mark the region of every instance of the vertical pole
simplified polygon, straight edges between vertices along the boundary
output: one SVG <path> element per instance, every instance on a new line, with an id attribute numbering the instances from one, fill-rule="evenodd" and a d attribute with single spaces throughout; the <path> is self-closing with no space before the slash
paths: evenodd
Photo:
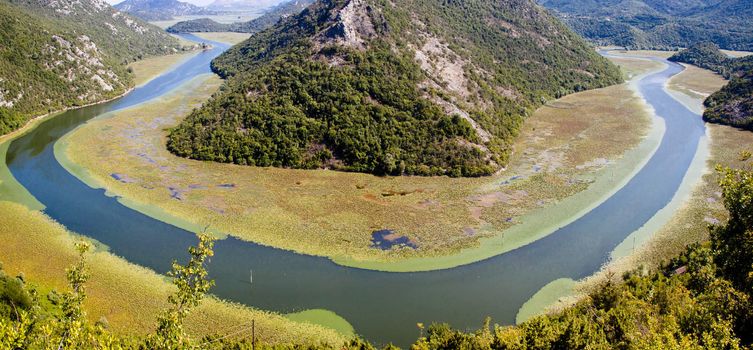
<path id="1" fill-rule="evenodd" d="M 252 350 L 255 350 L 255 320 L 252 320 Z"/>

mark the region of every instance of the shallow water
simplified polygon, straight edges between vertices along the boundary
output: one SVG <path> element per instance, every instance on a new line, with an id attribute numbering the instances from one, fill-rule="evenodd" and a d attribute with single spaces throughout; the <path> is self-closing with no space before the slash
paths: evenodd
<path id="1" fill-rule="evenodd" d="M 488 315 L 497 323 L 512 324 L 522 304 L 549 282 L 561 278 L 579 279 L 594 273 L 606 262 L 611 251 L 631 233 L 640 227 L 671 200 L 690 164 L 705 129 L 701 119 L 667 94 L 663 87 L 668 78 L 682 70 L 681 66 L 669 62 L 667 70 L 648 76 L 639 82 L 640 91 L 666 123 L 666 133 L 657 151 L 645 166 L 618 192 L 587 214 L 543 239 L 504 254 L 472 264 L 445 270 L 411 273 L 386 273 L 338 266 L 326 258 L 313 257 L 254 244 L 231 237 L 217 242 L 210 268 L 211 277 L 217 280 L 212 292 L 221 297 L 261 308 L 285 313 L 307 309 L 329 309 L 344 317 L 367 339 L 381 344 L 391 342 L 406 346 L 418 337 L 416 323 L 447 322 L 457 328 L 477 328 Z M 43 123 L 10 145 L 6 161 L 15 178 L 46 206 L 45 212 L 71 230 L 91 237 L 109 246 L 112 252 L 132 262 L 163 272 L 168 270 L 172 259 L 186 259 L 188 246 L 197 243 L 194 234 L 151 218 L 126 207 L 100 189 L 92 189 L 67 172 L 54 158 L 53 145 L 59 138 L 87 120 L 107 112 L 131 106 L 162 95 L 198 75 L 209 72 L 209 62 L 228 46 L 213 42 L 215 49 L 197 55 L 175 69 L 116 101 L 64 113 Z"/>

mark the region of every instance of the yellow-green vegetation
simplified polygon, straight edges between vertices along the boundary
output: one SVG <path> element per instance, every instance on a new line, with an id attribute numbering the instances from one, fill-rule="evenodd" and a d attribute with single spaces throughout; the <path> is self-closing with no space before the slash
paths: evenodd
<path id="1" fill-rule="evenodd" d="M 701 172 L 696 183 L 684 182 L 680 191 L 687 194 L 675 198 L 669 206 L 674 210 L 664 211 L 657 214 L 657 221 L 648 225 L 626 239 L 613 254 L 613 260 L 598 273 L 578 283 L 573 289 L 561 290 L 558 302 L 550 305 L 549 310 L 562 310 L 567 306 L 580 300 L 586 295 L 599 287 L 604 280 L 642 266 L 656 266 L 665 260 L 682 252 L 688 244 L 708 240 L 708 226 L 725 221 L 727 216 L 721 201 L 721 190 L 718 184 L 720 178 L 718 173 L 711 171 L 715 166 L 720 165 L 736 168 L 742 167 L 745 163 L 739 158 L 742 152 L 748 151 L 753 141 L 753 134 L 734 128 L 707 123 L 707 139 L 699 151 L 701 159 L 695 159 L 692 168 Z M 683 103 L 701 113 L 702 99 L 701 94 L 709 94 L 719 89 L 726 82 L 722 77 L 712 72 L 691 66 L 686 66 L 686 70 L 672 78 L 668 85 L 670 92 Z M 702 164 L 695 164 L 700 160 Z"/>
<path id="2" fill-rule="evenodd" d="M 651 122 L 640 100 L 625 84 L 568 96 L 539 109 L 524 125 L 507 169 L 491 177 L 471 179 L 439 177 L 386 177 L 321 170 L 300 170 L 246 167 L 188 160 L 176 157 L 165 150 L 165 129 L 175 125 L 192 109 L 217 90 L 220 81 L 204 75 L 157 101 L 118 112 L 89 122 L 56 143 L 56 155 L 64 166 L 91 186 L 105 188 L 128 205 L 149 215 L 190 229 L 210 225 L 212 230 L 263 244 L 314 255 L 327 256 L 341 264 L 392 271 L 428 270 L 468 263 L 501 253 L 552 232 L 559 225 L 573 219 L 620 187 L 654 150 L 662 132 L 657 126 L 642 143 Z M 419 248 L 402 247 L 384 250 L 372 248 L 372 231 L 392 229 L 397 237 L 406 237 Z"/>
<path id="3" fill-rule="evenodd" d="M 622 81 L 619 70 L 531 0 L 519 0 L 514 4 L 488 0 L 475 1 L 472 6 L 435 0 L 407 1 L 396 7 L 383 0 L 335 1 L 316 2 L 299 14 L 290 16 L 228 50 L 212 61 L 212 70 L 227 80 L 224 88 L 169 132 L 167 147 L 172 153 L 188 158 L 243 165 L 306 169 L 324 169 L 385 175 L 472 177 L 491 175 L 507 164 L 511 145 L 526 117 L 548 100 L 576 92 L 613 85 Z M 488 16 L 493 17 L 505 25 L 489 25 Z"/>
<path id="4" fill-rule="evenodd" d="M 633 56 L 634 57 L 651 57 L 668 58 L 677 52 L 675 51 L 671 51 L 649 50 L 619 50 L 614 52 L 627 57 Z"/>
<path id="5" fill-rule="evenodd" d="M 630 80 L 636 77 L 662 68 L 662 64 L 659 62 L 651 60 L 642 60 L 629 57 L 622 57 L 617 56 L 609 58 L 611 61 L 619 66 L 622 70 L 626 80 Z"/>
<path id="6" fill-rule="evenodd" d="M 133 73 L 134 82 L 137 87 L 144 85 L 161 74 L 178 64 L 196 54 L 197 51 L 193 52 L 190 52 L 159 56 L 149 58 L 131 63 L 128 67 Z"/>
<path id="7" fill-rule="evenodd" d="M 191 33 L 198 37 L 208 40 L 226 43 L 234 45 L 239 43 L 249 38 L 251 34 L 247 33 L 223 32 L 208 32 L 204 33 Z"/>
<path id="8" fill-rule="evenodd" d="M 131 87 L 132 83 L 124 63 L 149 56 L 176 52 L 181 48 L 176 40 L 157 28 L 118 12 L 110 7 L 91 1 L 65 2 L 5 1 L 0 3 L 0 54 L 3 58 L 0 63 L 0 135 L 20 128 L 31 118 L 58 110 L 99 102 L 121 95 Z"/>
<path id="9" fill-rule="evenodd" d="M 683 64 L 685 71 L 677 75 L 671 79 L 668 85 L 670 89 L 680 92 L 692 98 L 702 102 L 708 96 L 726 84 L 726 80 L 722 77 L 714 72 L 691 65 Z"/>
<path id="10" fill-rule="evenodd" d="M 128 66 L 133 74 L 133 79 L 136 86 L 142 86 L 171 68 L 196 54 L 199 51 L 195 51 L 152 57 L 133 62 Z M 216 33 L 197 33 L 196 36 L 205 39 L 234 45 L 248 38 L 251 34 L 243 33 L 220 32 Z M 176 36 L 176 37 L 184 46 L 196 44 L 186 40 Z"/>
<path id="11" fill-rule="evenodd" d="M 420 337 L 412 346 L 412 350 L 455 349 L 614 349 L 748 349 L 753 342 L 753 326 L 750 321 L 753 304 L 753 242 L 750 238 L 753 218 L 753 166 L 748 163 L 739 168 L 719 168 L 723 204 L 729 215 L 728 221 L 711 228 L 710 239 L 702 244 L 691 245 L 652 272 L 642 269 L 632 270 L 622 275 L 621 283 L 615 283 L 608 279 L 581 301 L 559 313 L 534 317 L 518 326 L 500 327 L 487 318 L 480 329 L 474 332 L 453 330 L 447 324 L 433 324 L 427 328 L 419 322 Z M 272 349 L 266 342 L 258 346 L 248 339 L 238 340 L 215 336 L 198 341 L 183 331 L 180 317 L 168 322 L 164 316 L 173 315 L 184 305 L 194 306 L 193 300 L 201 300 L 206 286 L 210 284 L 203 264 L 212 253 L 212 240 L 200 234 L 200 243 L 191 249 L 191 261 L 186 265 L 173 265 L 173 275 L 179 292 L 171 294 L 170 307 L 163 312 L 157 331 L 145 337 L 113 335 L 103 328 L 109 323 L 102 320 L 93 325 L 85 320 L 82 303 L 86 298 L 91 273 L 86 262 L 87 243 L 78 242 L 75 246 L 80 255 L 74 265 L 66 273 L 70 289 L 49 300 L 57 307 L 44 303 L 37 303 L 25 276 L 12 277 L 0 269 L 0 345 L 4 348 L 112 349 L 182 349 L 198 347 L 204 349 Z M 293 344 L 276 345 L 273 349 L 347 349 L 374 350 L 373 346 L 359 339 L 337 345 L 297 341 Z M 745 152 L 740 159 L 750 163 L 751 152 Z M 391 344 L 383 349 L 396 349 Z M 44 314 L 57 310 L 59 314 Z"/>
<path id="12" fill-rule="evenodd" d="M 154 330 L 157 313 L 168 306 L 167 297 L 175 288 L 161 276 L 150 270 L 132 264 L 103 250 L 97 250 L 87 255 L 91 277 L 87 284 L 88 296 L 85 303 L 85 308 L 91 321 L 98 321 L 102 316 L 106 318 L 112 331 L 126 335 L 141 335 Z M 31 210 L 17 204 L 3 201 L 0 205 L 0 253 L 4 270 L 13 275 L 22 273 L 30 280 L 36 282 L 41 291 L 66 290 L 66 268 L 76 262 L 77 256 L 74 245 L 78 238 L 40 212 Z M 309 323 L 294 322 L 280 315 L 252 309 L 208 297 L 186 320 L 186 329 L 196 337 L 212 334 L 225 334 L 226 329 L 255 320 L 259 339 L 271 343 L 314 343 L 322 341 L 334 344 L 342 343 L 346 337 L 331 329 Z"/>
<path id="13" fill-rule="evenodd" d="M 350 323 L 332 311 L 320 309 L 313 309 L 285 315 L 286 318 L 298 322 L 310 323 L 323 326 L 338 331 L 339 334 L 350 337 L 355 337 L 355 331 Z"/>
<path id="14" fill-rule="evenodd" d="M 737 58 L 751 56 L 749 55 L 753 55 L 753 52 L 745 51 L 741 51 L 725 50 L 723 49 L 719 51 L 721 51 L 727 55 L 733 57 Z"/>
<path id="15" fill-rule="evenodd" d="M 633 269 L 626 272 L 617 280 L 612 273 L 575 304 L 558 312 L 533 318 L 515 327 L 490 327 L 488 320 L 478 331 L 471 333 L 452 330 L 446 325 L 434 325 L 413 345 L 413 349 L 582 349 L 749 349 L 753 340 L 753 328 L 750 321 L 753 308 L 753 241 L 751 237 L 753 225 L 753 168 L 750 163 L 751 153 L 747 151 L 742 153 L 736 162 L 740 168 L 718 167 L 717 172 L 721 200 L 729 219 L 707 228 L 707 238 L 700 244 L 682 245 L 679 254 L 664 256 L 670 260 L 661 264 L 652 271 L 647 268 Z M 685 223 L 681 221 L 672 223 L 680 230 L 685 229 Z M 569 283 L 562 280 L 563 285 L 569 287 Z"/>
<path id="16" fill-rule="evenodd" d="M 558 302 L 563 295 L 568 295 L 572 293 L 572 289 L 577 285 L 577 282 L 568 278 L 562 278 L 553 281 L 544 286 L 525 303 L 521 307 L 516 316 L 516 324 L 520 324 L 540 314 L 543 309 Z"/>

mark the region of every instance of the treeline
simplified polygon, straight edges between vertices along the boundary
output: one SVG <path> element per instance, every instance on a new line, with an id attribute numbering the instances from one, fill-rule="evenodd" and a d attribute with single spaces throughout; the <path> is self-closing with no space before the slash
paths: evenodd
<path id="1" fill-rule="evenodd" d="M 423 175 L 476 176 L 491 174 L 507 161 L 509 147 L 525 117 L 545 101 L 570 93 L 617 83 L 622 79 L 618 69 L 600 56 L 581 39 L 529 0 L 499 2 L 484 0 L 449 2 L 430 0 L 406 1 L 397 8 L 382 0 L 367 0 L 361 15 L 368 16 L 354 24 L 356 31 L 363 30 L 364 48 L 349 46 L 338 12 L 351 2 L 335 0 L 317 2 L 298 15 L 287 18 L 234 47 L 212 62 L 213 70 L 229 80 L 222 91 L 173 130 L 169 134 L 168 148 L 176 154 L 190 158 L 249 165 L 301 168 L 322 168 L 392 175 Z M 470 91 L 469 97 L 447 89 L 447 83 L 426 73 L 416 60 L 416 48 L 425 45 L 427 36 L 439 37 L 457 56 L 441 58 L 450 61 L 463 60 L 462 73 Z M 459 114 L 445 112 L 437 101 L 454 101 L 492 137 L 487 141 L 481 139 L 468 121 Z M 421 18 L 422 24 L 416 24 L 415 18 Z"/>
<path id="2" fill-rule="evenodd" d="M 731 81 L 721 89 L 710 96 L 703 102 L 706 107 L 703 116 L 704 120 L 709 122 L 734 126 L 753 131 L 753 55 L 740 58 L 731 58 L 722 53 L 717 45 L 710 43 L 702 43 L 681 51 L 669 58 L 672 61 L 691 64 L 716 72 Z"/>
<path id="3" fill-rule="evenodd" d="M 713 71 L 728 79 L 741 76 L 748 71 L 753 70 L 753 56 L 749 56 L 738 58 L 730 57 L 720 51 L 719 46 L 711 42 L 703 42 L 682 50 L 670 57 L 670 61 L 690 64 Z"/>
<path id="4" fill-rule="evenodd" d="M 651 272 L 644 267 L 625 274 L 620 281 L 609 278 L 583 300 L 559 313 L 539 316 L 517 326 L 491 326 L 488 319 L 478 331 L 466 332 L 455 330 L 444 324 L 435 324 L 425 329 L 419 324 L 420 337 L 410 348 L 414 350 L 455 349 L 642 349 L 749 349 L 753 342 L 753 168 L 748 166 L 742 169 L 718 168 L 722 176 L 720 182 L 724 204 L 730 214 L 727 223 L 711 227 L 710 241 L 689 246 L 684 252 Z M 48 348 L 52 345 L 60 349 L 104 349 L 108 348 L 137 349 L 182 349 L 195 348 L 200 344 L 202 349 L 250 349 L 253 345 L 251 338 L 239 341 L 212 336 L 201 339 L 192 339 L 182 331 L 182 320 L 201 300 L 212 282 L 206 279 L 206 264 L 213 253 L 211 240 L 202 234 L 198 246 L 191 248 L 191 259 L 187 265 L 174 264 L 171 275 L 178 290 L 170 299 L 171 307 L 163 312 L 156 323 L 154 334 L 144 337 L 123 337 L 109 333 L 102 322 L 93 325 L 87 321 L 81 305 L 85 297 L 85 283 L 89 276 L 83 258 L 86 246 L 80 245 L 82 260 L 68 271 L 71 291 L 53 294 L 53 310 L 40 308 L 39 296 L 30 289 L 22 277 L 11 277 L 0 273 L 0 347 L 16 349 Z M 375 349 L 372 345 L 360 339 L 355 339 L 345 344 L 292 344 L 282 345 L 254 344 L 257 349 Z M 750 159 L 748 153 L 741 156 Z"/>

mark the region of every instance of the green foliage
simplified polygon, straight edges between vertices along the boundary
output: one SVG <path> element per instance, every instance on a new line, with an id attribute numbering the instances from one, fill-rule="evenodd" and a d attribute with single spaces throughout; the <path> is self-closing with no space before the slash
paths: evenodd
<path id="1" fill-rule="evenodd" d="M 724 203 L 730 214 L 727 224 L 712 228 L 711 241 L 701 245 L 697 244 L 689 246 L 684 253 L 663 265 L 653 274 L 642 268 L 624 275 L 620 283 L 614 283 L 611 275 L 584 300 L 557 314 L 539 316 L 518 326 L 510 327 L 495 326 L 493 332 L 489 332 L 488 322 L 476 333 L 466 333 L 453 330 L 446 325 L 431 325 L 426 336 L 419 339 L 412 349 L 663 349 L 742 349 L 750 347 L 753 339 L 753 172 L 750 168 L 740 169 L 719 169 L 723 175 L 720 185 L 723 191 Z"/>
<path id="2" fill-rule="evenodd" d="M 632 49 L 673 49 L 691 46 L 702 42 L 711 41 L 726 49 L 739 50 L 753 50 L 753 25 L 749 19 L 753 16 L 753 3 L 747 0 L 710 1 L 706 0 L 683 0 L 677 1 L 655 0 L 619 1 L 609 0 L 540 0 L 540 4 L 555 10 L 578 33 L 602 45 L 616 45 Z"/>
<path id="3" fill-rule="evenodd" d="M 669 58 L 671 61 L 687 63 L 716 72 L 731 80 L 728 84 L 705 100 L 704 104 L 707 108 L 704 112 L 703 117 L 705 121 L 733 126 L 753 131 L 753 56 L 738 58 L 730 58 L 723 54 L 714 43 L 702 43 L 681 51 Z"/>
<path id="4" fill-rule="evenodd" d="M 51 2 L 28 0 L 0 1 L 0 61 L 0 134 L 5 134 L 23 125 L 30 117 L 69 107 L 92 103 L 120 95 L 133 85 L 131 75 L 126 71 L 125 64 L 147 56 L 174 52 L 179 46 L 178 41 L 155 27 L 117 12 L 107 5 L 96 4 L 89 0 L 75 2 L 68 0 Z"/>
<path id="5" fill-rule="evenodd" d="M 411 346 L 411 350 L 458 349 L 723 349 L 729 350 L 749 349 L 753 342 L 753 168 L 740 169 L 723 168 L 721 185 L 725 206 L 730 213 L 728 223 L 713 228 L 710 242 L 691 245 L 680 255 L 663 264 L 654 273 L 643 268 L 624 274 L 618 284 L 611 275 L 585 299 L 559 313 L 539 316 L 518 326 L 491 326 L 488 318 L 476 332 L 457 331 L 444 324 L 434 324 L 424 330 L 423 324 L 418 324 L 422 336 Z M 172 275 L 178 290 L 170 299 L 172 307 L 160 316 L 157 333 L 146 338 L 115 337 L 98 325 L 92 326 L 86 322 L 80 306 L 85 296 L 83 285 L 88 278 L 84 257 L 87 246 L 78 245 L 82 260 L 67 272 L 72 291 L 65 294 L 60 316 L 46 319 L 36 306 L 18 308 L 14 316 L 0 315 L 0 349 L 57 348 L 185 349 L 190 348 L 213 349 L 342 349 L 374 350 L 372 345 L 360 339 L 338 346 L 327 344 L 293 344 L 272 346 L 254 343 L 251 339 L 233 340 L 218 336 L 206 337 L 199 342 L 192 341 L 183 332 L 181 325 L 186 314 L 199 303 L 211 284 L 206 277 L 206 263 L 212 255 L 212 240 L 201 234 L 199 244 L 190 249 L 191 259 L 185 267 L 174 263 Z M 0 303 L 7 304 L 21 294 L 35 296 L 24 285 L 13 282 L 15 287 L 0 289 Z M 0 274 L 0 281 L 13 280 Z M 751 153 L 745 153 L 742 158 L 749 159 Z M 384 349 L 395 349 L 391 344 Z"/>
<path id="6" fill-rule="evenodd" d="M 33 305 L 33 301 L 32 297 L 25 287 L 24 282 L 21 277 L 13 277 L 6 275 L 0 267 L 0 318 L 7 318 L 19 321 L 20 313 L 22 311 L 29 311 Z"/>
<path id="7" fill-rule="evenodd" d="M 712 231 L 712 237 L 713 247 L 717 256 L 716 262 L 722 272 L 733 284 L 737 288 L 753 296 L 753 172 L 749 169 L 738 169 L 724 168 L 719 170 L 723 175 L 721 182 L 725 207 L 729 212 L 729 220 L 726 225 L 715 227 Z"/>
<path id="8" fill-rule="evenodd" d="M 530 1 L 499 2 L 480 0 L 459 3 L 434 0 L 411 0 L 396 7 L 382 0 L 369 0 L 365 12 L 371 24 L 363 24 L 364 48 L 340 44 L 344 34 L 338 14 L 349 1 L 318 1 L 298 15 L 286 19 L 227 51 L 212 63 L 213 69 L 229 81 L 222 91 L 170 133 L 168 147 L 173 153 L 190 158 L 249 165 L 303 168 L 324 168 L 388 175 L 429 175 L 476 176 L 492 174 L 507 158 L 510 144 L 525 117 L 544 101 L 569 93 L 616 83 L 621 78 L 617 69 L 599 56 L 579 38 Z M 464 60 L 462 69 L 472 93 L 465 97 L 448 89 L 445 82 L 430 84 L 433 78 L 417 64 L 415 48 L 424 46 L 427 35 L 439 38 L 458 56 L 446 60 Z M 465 118 L 445 111 L 436 100 L 452 101 L 492 137 L 487 141 L 482 139 Z M 413 15 L 427 26 L 415 24 Z"/>
<path id="9" fill-rule="evenodd" d="M 177 261 L 173 262 L 172 270 L 167 275 L 172 278 L 172 282 L 177 288 L 177 292 L 167 298 L 172 306 L 159 316 L 156 334 L 148 339 L 148 347 L 152 349 L 182 349 L 190 347 L 191 342 L 183 328 L 183 323 L 186 317 L 199 304 L 214 282 L 207 279 L 208 273 L 206 267 L 213 252 L 213 238 L 203 233 L 198 235 L 199 239 L 198 246 L 188 248 L 191 257 L 187 265 L 180 265 Z"/>
<path id="10" fill-rule="evenodd" d="M 727 73 L 729 58 L 719 50 L 719 48 L 716 44 L 709 42 L 703 42 L 681 51 L 675 54 L 669 58 L 670 61 L 690 64 L 716 72 L 728 78 L 730 73 Z"/>
<path id="11" fill-rule="evenodd" d="M 753 68 L 751 68 L 741 75 L 733 78 L 729 83 L 720 90 L 709 96 L 704 103 L 707 108 L 704 112 L 703 117 L 705 121 L 729 125 L 753 131 Z"/>
<path id="12" fill-rule="evenodd" d="M 723 76 L 727 79 L 742 76 L 747 70 L 753 70 L 753 56 L 738 58 L 733 58 L 729 57 L 720 51 L 718 45 L 708 42 L 704 42 L 680 51 L 669 58 L 670 61 L 679 62 L 690 64 L 713 71 Z"/>
<path id="13" fill-rule="evenodd" d="M 185 33 L 208 32 L 235 32 L 233 24 L 221 23 L 215 21 L 209 18 L 201 18 L 184 21 L 181 21 L 167 28 L 166 31 L 173 33 Z"/>

